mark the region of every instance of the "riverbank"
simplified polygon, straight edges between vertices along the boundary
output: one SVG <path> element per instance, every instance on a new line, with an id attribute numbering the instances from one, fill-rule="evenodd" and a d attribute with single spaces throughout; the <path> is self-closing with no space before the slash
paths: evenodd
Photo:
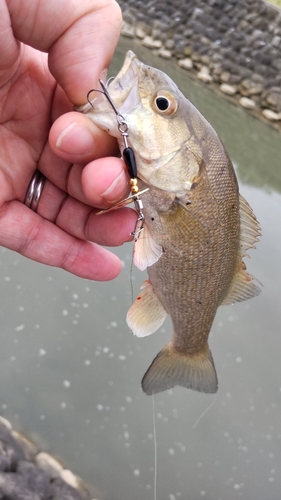
<path id="1" fill-rule="evenodd" d="M 137 0 L 119 1 L 123 12 L 124 22 L 122 32 L 123 36 L 139 39 L 140 43 L 156 52 L 158 56 L 166 59 L 175 58 L 180 66 L 188 71 L 191 76 L 198 79 L 248 111 L 281 131 L 281 10 L 276 7 L 261 0 L 231 0 L 227 3 L 222 0 L 197 0 L 175 1 L 169 5 L 159 0 L 150 0 L 143 2 Z"/>
<path id="2" fill-rule="evenodd" d="M 64 468 L 62 464 L 54 457 L 47 453 L 40 451 L 36 444 L 24 435 L 12 429 L 10 422 L 0 416 L 0 499 L 27 500 L 90 500 L 91 497 L 81 479 L 76 476 L 69 470 Z"/>

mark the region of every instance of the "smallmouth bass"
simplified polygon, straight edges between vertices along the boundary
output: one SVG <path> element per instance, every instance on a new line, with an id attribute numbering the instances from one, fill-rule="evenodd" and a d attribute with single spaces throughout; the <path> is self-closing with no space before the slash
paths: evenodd
<path id="1" fill-rule="evenodd" d="M 177 385 L 207 393 L 216 393 L 218 385 L 217 376 L 211 352 L 208 345 L 208 337 L 217 309 L 220 305 L 248 299 L 259 294 L 260 290 L 251 275 L 247 273 L 243 260 L 248 249 L 253 248 L 260 234 L 260 227 L 250 206 L 240 194 L 234 169 L 226 151 L 214 129 L 200 113 L 184 96 L 172 80 L 164 72 L 141 63 L 130 50 L 118 75 L 109 83 L 108 92 L 116 107 L 128 124 L 128 142 L 135 154 L 140 189 L 150 188 L 142 196 L 145 221 L 144 228 L 134 246 L 134 262 L 142 270 L 147 269 L 149 279 L 144 282 L 141 292 L 127 314 L 127 322 L 134 334 L 140 337 L 152 334 L 161 326 L 167 314 L 171 316 L 173 327 L 172 339 L 158 354 L 143 377 L 142 386 L 146 394 L 161 392 Z M 99 94 L 91 103 L 78 108 L 101 128 L 118 139 L 121 154 L 124 147 L 114 112 L 104 94 Z"/>

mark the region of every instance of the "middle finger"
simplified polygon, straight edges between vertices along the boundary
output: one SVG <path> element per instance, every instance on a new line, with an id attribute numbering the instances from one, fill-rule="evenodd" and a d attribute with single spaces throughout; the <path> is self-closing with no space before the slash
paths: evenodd
<path id="1" fill-rule="evenodd" d="M 97 210 L 77 200 L 58 188 L 47 179 L 37 209 L 37 213 L 46 219 L 50 220 L 66 232 L 80 239 L 92 241 L 101 245 L 112 246 L 117 246 L 132 240 L 131 233 L 133 231 L 136 219 L 136 214 L 134 210 L 126 208 L 98 216 L 96 214 Z"/>

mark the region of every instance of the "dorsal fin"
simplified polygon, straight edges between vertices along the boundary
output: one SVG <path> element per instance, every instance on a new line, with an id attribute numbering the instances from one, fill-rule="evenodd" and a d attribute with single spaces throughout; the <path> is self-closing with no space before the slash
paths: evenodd
<path id="1" fill-rule="evenodd" d="M 246 255 L 247 250 L 251 248 L 255 248 L 254 243 L 259 240 L 260 232 L 260 226 L 257 220 L 253 211 L 247 201 L 240 195 L 239 201 L 240 223 L 240 236 L 241 254 L 241 258 Z"/>
<path id="2" fill-rule="evenodd" d="M 227 294 L 221 305 L 228 305 L 237 302 L 243 301 L 258 295 L 261 291 L 259 287 L 254 282 L 255 278 L 246 271 L 246 266 L 242 260 L 247 254 L 247 250 L 251 248 L 255 248 L 254 243 L 259 240 L 260 232 L 260 226 L 248 202 L 240 195 L 239 201 L 240 221 L 240 261 L 238 261 L 237 269 Z"/>
<path id="3" fill-rule="evenodd" d="M 241 261 L 241 268 L 236 273 L 233 279 L 227 295 L 223 301 L 221 305 L 228 305 L 246 300 L 258 295 L 261 291 L 259 287 L 254 283 L 255 278 L 250 274 L 246 272 L 246 268 L 245 264 Z"/>

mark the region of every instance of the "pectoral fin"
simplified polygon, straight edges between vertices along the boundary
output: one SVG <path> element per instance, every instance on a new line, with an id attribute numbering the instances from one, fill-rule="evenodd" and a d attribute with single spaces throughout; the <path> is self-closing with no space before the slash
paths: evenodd
<path id="1" fill-rule="evenodd" d="M 128 311 L 126 319 L 129 327 L 137 337 L 142 337 L 147 336 L 155 332 L 163 323 L 167 315 L 166 311 L 157 297 L 149 280 L 146 280 L 141 288 L 142 291 Z"/>
<path id="2" fill-rule="evenodd" d="M 201 350 L 195 354 L 191 355 L 176 351 L 173 347 L 173 345 L 170 341 L 158 354 L 146 372 L 142 380 L 142 387 L 145 393 L 149 395 L 164 391 L 178 385 L 201 392 L 208 393 L 216 393 L 218 385 L 216 372 L 211 352 L 207 344 L 203 346 Z"/>
<path id="3" fill-rule="evenodd" d="M 161 256 L 163 251 L 161 246 L 154 241 L 146 224 L 144 224 L 143 228 L 135 242 L 134 247 L 134 254 L 133 259 L 134 263 L 140 270 L 144 270 L 148 267 L 154 264 Z"/>

